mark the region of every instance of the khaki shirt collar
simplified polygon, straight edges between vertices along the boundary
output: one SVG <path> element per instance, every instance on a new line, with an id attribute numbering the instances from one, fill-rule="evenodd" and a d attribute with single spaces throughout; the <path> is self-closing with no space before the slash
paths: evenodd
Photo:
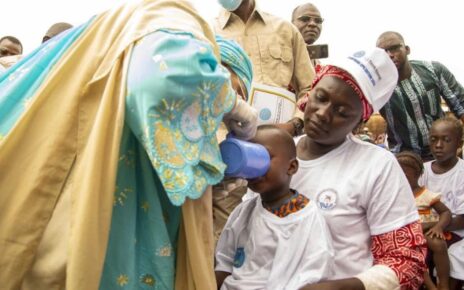
<path id="1" fill-rule="evenodd" d="M 226 27 L 229 22 L 233 21 L 231 18 L 234 13 L 226 10 L 227 9 L 221 8 L 219 15 L 219 24 L 222 30 Z M 266 25 L 268 21 L 267 16 L 267 15 L 260 10 L 257 4 L 255 4 L 255 8 L 251 15 L 250 16 L 250 20 L 256 13 L 257 19 L 259 19 Z M 239 16 L 234 15 L 237 17 Z"/>

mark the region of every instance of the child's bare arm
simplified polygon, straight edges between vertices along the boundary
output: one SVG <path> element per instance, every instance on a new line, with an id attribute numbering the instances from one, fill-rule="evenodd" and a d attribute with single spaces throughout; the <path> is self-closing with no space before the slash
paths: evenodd
<path id="1" fill-rule="evenodd" d="M 217 289 L 219 290 L 221 287 L 223 283 L 223 282 L 227 277 L 227 276 L 231 275 L 231 273 L 222 271 L 215 271 L 215 273 L 217 284 Z"/>
<path id="2" fill-rule="evenodd" d="M 433 237 L 444 239 L 444 237 L 443 230 L 450 224 L 451 220 L 451 212 L 448 207 L 441 202 L 442 201 L 436 201 L 432 206 L 432 207 L 439 215 L 439 221 L 432 227 L 426 232 L 426 235 Z"/>
<path id="3" fill-rule="evenodd" d="M 450 223 L 447 227 L 446 230 L 451 231 L 460 230 L 464 229 L 464 215 L 458 215 L 454 217 L 453 216 Z"/>

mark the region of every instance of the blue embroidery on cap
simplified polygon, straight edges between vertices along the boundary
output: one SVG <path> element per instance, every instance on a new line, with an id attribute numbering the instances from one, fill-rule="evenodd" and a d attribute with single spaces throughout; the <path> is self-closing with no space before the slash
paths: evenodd
<path id="1" fill-rule="evenodd" d="M 353 56 L 357 58 L 363 57 L 365 55 L 365 51 L 359 51 L 353 54 Z"/>
<path id="2" fill-rule="evenodd" d="M 243 247 L 238 247 L 235 254 L 233 266 L 237 268 L 239 268 L 244 264 L 245 258 L 245 252 Z"/>
<path id="3" fill-rule="evenodd" d="M 370 72 L 366 66 L 357 59 L 353 57 L 349 57 L 347 58 L 352 60 L 359 65 L 366 74 L 373 86 L 377 85 L 376 84 L 376 83 Z"/>

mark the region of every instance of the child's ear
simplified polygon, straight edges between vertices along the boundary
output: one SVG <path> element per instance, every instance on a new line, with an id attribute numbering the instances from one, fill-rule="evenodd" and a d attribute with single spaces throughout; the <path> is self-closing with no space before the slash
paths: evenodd
<path id="1" fill-rule="evenodd" d="M 295 159 L 297 158 L 293 159 L 289 162 L 289 166 L 287 172 L 288 175 L 293 175 L 297 172 L 299 165 L 297 159 Z"/>

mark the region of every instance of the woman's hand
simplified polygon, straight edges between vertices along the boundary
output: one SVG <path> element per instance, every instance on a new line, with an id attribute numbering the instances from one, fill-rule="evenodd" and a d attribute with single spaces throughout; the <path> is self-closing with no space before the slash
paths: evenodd
<path id="1" fill-rule="evenodd" d="M 244 140 L 248 140 L 254 137 L 256 133 L 257 128 L 258 114 L 256 110 L 243 100 L 239 96 L 233 109 L 229 113 L 225 114 L 223 120 L 229 132 L 233 132 L 236 137 Z"/>
<path id="2" fill-rule="evenodd" d="M 238 188 L 245 187 L 247 186 L 247 181 L 246 179 L 238 178 L 225 178 L 219 183 L 213 186 L 213 196 L 219 198 L 226 197 L 231 192 Z"/>

